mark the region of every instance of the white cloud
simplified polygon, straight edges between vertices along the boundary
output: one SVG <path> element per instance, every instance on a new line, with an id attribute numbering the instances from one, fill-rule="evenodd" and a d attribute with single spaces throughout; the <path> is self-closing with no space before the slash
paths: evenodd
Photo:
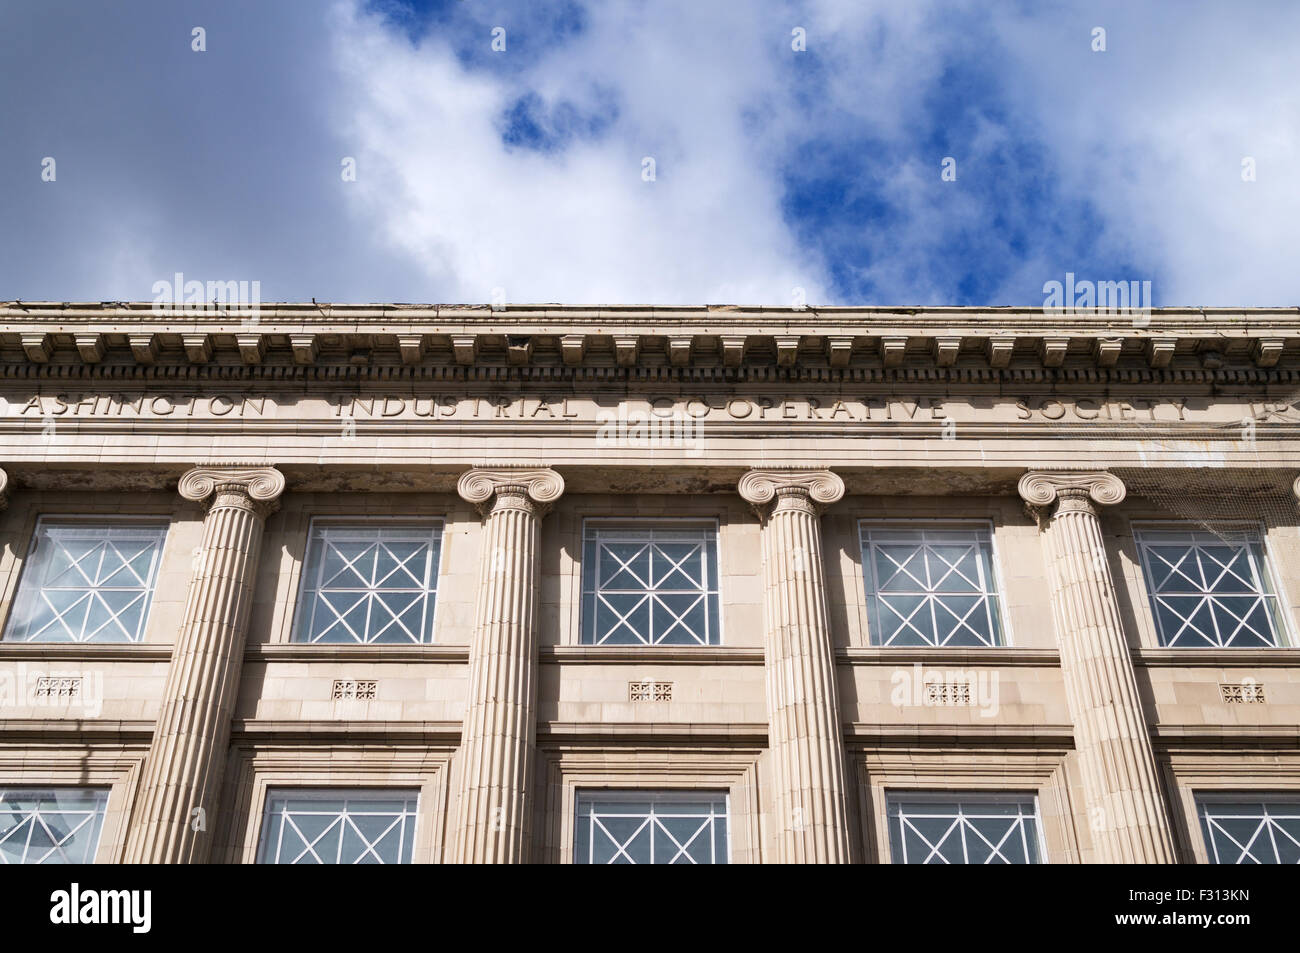
<path id="1" fill-rule="evenodd" d="M 881 304 L 949 303 L 968 293 L 987 303 L 1038 304 L 1041 284 L 1069 269 L 1089 278 L 1154 278 L 1159 302 L 1222 305 L 1298 304 L 1300 273 L 1291 260 L 1300 241 L 1300 78 L 1292 40 L 1300 31 L 1300 7 L 1292 2 L 990 5 L 960 0 L 871 5 L 843 0 L 762 3 L 742 14 L 723 4 L 665 0 L 644 4 L 586 4 L 584 29 L 536 53 L 545 18 L 541 5 L 457 3 L 456 28 L 477 15 L 485 48 L 494 17 L 511 29 L 501 68 L 466 68 L 436 30 L 417 43 L 345 0 L 326 18 L 299 8 L 241 0 L 201 8 L 210 51 L 189 51 L 191 16 L 159 0 L 123 12 L 54 1 L 0 8 L 0 54 L 9 78 L 0 96 L 9 148 L 0 152 L 0 202 L 11 225 L 0 236 L 0 297 L 88 300 L 147 297 L 152 282 L 178 271 L 206 279 L 260 279 L 265 299 L 487 301 L 499 286 L 510 301 L 788 304 L 796 286 L 813 302 L 854 303 L 832 280 L 848 276 Z M 603 134 L 546 154 L 502 144 L 500 115 L 524 93 L 613 118 Z M 786 193 L 792 161 L 829 177 L 863 211 L 822 218 Z M 953 145 L 960 181 L 940 188 L 937 146 L 947 115 L 981 113 Z M 952 64 L 972 66 L 993 81 L 985 90 L 940 84 Z M 59 183 L 39 182 L 39 158 L 58 155 Z M 358 158 L 358 182 L 340 182 L 339 158 Z M 1109 51 L 1092 53 L 1090 30 L 1105 25 Z M 807 29 L 808 53 L 790 50 L 792 27 Z M 1256 158 L 1258 181 L 1241 182 L 1242 157 Z M 657 182 L 640 180 L 644 155 L 657 159 Z M 973 273 L 991 276 L 975 293 L 961 285 Z M 818 76 L 816 88 L 790 82 L 798 71 Z M 1139 274 L 1091 274 L 1126 262 Z M 1013 244 L 999 213 L 1021 234 Z M 45 69 L 52 49 L 64 65 Z"/>
<path id="2" fill-rule="evenodd" d="M 372 17 L 340 9 L 337 30 L 340 65 L 355 95 L 345 104 L 346 127 L 357 142 L 359 169 L 357 212 L 375 222 L 386 241 L 439 278 L 447 298 L 485 302 L 499 286 L 510 301 L 685 303 L 720 302 L 789 303 L 795 286 L 804 288 L 810 302 L 826 300 L 825 282 L 818 264 L 799 250 L 780 217 L 781 188 L 769 155 L 762 155 L 742 127 L 743 110 L 778 92 L 761 56 L 763 36 L 742 18 L 723 31 L 702 6 L 684 2 L 671 11 L 656 3 L 654 18 L 595 7 L 588 12 L 588 27 L 516 82 L 465 69 L 436 37 L 415 47 Z M 619 113 L 606 135 L 550 153 L 504 147 L 498 118 L 516 95 L 531 87 L 550 100 L 590 101 L 593 79 L 613 90 Z M 643 156 L 655 158 L 656 181 L 642 180 Z"/>
<path id="3" fill-rule="evenodd" d="M 1105 243 L 1154 264 L 1156 275 L 1105 276 L 1155 278 L 1158 303 L 1215 306 L 1300 304 L 1300 275 L 1293 263 L 1300 237 L 1300 74 L 1294 40 L 1300 33 L 1300 8 L 1291 3 L 1149 5 L 1111 2 L 1050 27 L 1041 16 L 1025 20 L 1007 16 L 999 25 L 1010 57 L 1007 69 L 1024 80 L 1013 87 L 1038 121 L 1040 141 L 1050 149 L 1067 194 L 1088 196 L 1105 218 Z M 1089 31 L 1099 24 L 1107 29 L 1107 52 L 1092 52 Z M 1242 182 L 1241 159 L 1249 155 L 1258 160 L 1258 181 Z M 1059 262 L 1058 272 L 1078 263 Z"/>
<path id="4" fill-rule="evenodd" d="M 987 303 L 1036 304 L 1041 282 L 1098 261 L 1128 261 L 1144 272 L 1095 278 L 1157 278 L 1157 295 L 1165 303 L 1272 304 L 1295 301 L 1300 282 L 1286 260 L 1296 241 L 1300 194 L 1289 178 L 1298 161 L 1295 69 L 1286 38 L 1296 35 L 1294 12 L 1269 29 L 1235 9 L 1167 7 L 1162 13 L 1120 5 L 1084 13 L 1058 7 L 982 12 L 975 4 L 915 3 L 871 10 L 854 3 L 823 2 L 800 8 L 771 7 L 756 17 L 720 16 L 716 7 L 692 3 L 588 6 L 586 28 L 521 72 L 465 69 L 435 33 L 415 47 L 376 20 L 345 7 L 336 24 L 340 65 L 354 93 L 341 112 L 366 169 L 354 209 L 398 252 L 416 262 L 448 297 L 485 301 L 500 286 L 509 300 L 787 303 L 796 284 L 816 303 L 832 294 L 825 264 L 795 241 L 799 209 L 783 215 L 780 165 L 792 143 L 849 134 L 875 138 L 886 147 L 836 171 L 855 190 L 883 196 L 897 216 L 890 224 L 830 222 L 867 251 L 857 277 L 876 288 L 875 301 L 901 304 L 951 301 L 965 261 L 944 252 L 944 236 L 966 233 L 965 256 L 986 259 L 1006 275 Z M 948 93 L 993 96 L 1002 113 L 981 119 L 958 155 L 961 188 L 935 191 L 939 158 L 923 140 L 934 120 L 936 84 L 947 65 L 968 57 L 995 57 L 996 89 Z M 593 107 L 596 84 L 613 92 L 619 115 L 605 135 L 549 154 L 504 147 L 498 118 L 522 91 Z M 979 164 L 1027 147 L 1043 153 L 1045 179 L 1023 184 L 1049 192 L 1044 221 L 1024 223 L 1031 247 L 1012 249 L 993 224 L 992 184 L 979 181 Z M 810 53 L 822 58 L 824 93 L 815 103 L 798 103 L 788 83 L 789 28 L 806 27 Z M 1074 239 L 1090 226 L 1056 204 L 1072 210 L 1088 207 L 1101 225 L 1096 239 Z M 644 184 L 638 175 L 643 154 L 658 161 L 658 181 Z M 1107 26 L 1109 51 L 1091 52 L 1091 27 Z M 1259 161 L 1259 182 L 1240 182 L 1242 156 Z M 1047 248 L 1052 229 L 1066 237 Z"/>

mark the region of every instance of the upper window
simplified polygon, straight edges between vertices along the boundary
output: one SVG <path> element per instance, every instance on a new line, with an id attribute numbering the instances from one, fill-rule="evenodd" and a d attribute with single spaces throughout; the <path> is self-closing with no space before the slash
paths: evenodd
<path id="1" fill-rule="evenodd" d="M 269 790 L 260 838 L 257 863 L 265 864 L 410 864 L 418 799 L 418 792 L 382 790 L 323 790 Z"/>
<path id="2" fill-rule="evenodd" d="M 662 524 L 651 527 L 632 525 L 617 526 L 588 521 L 585 528 L 583 575 L 583 643 L 598 645 L 719 645 L 720 635 L 716 527 Z"/>
<path id="3" fill-rule="evenodd" d="M 576 807 L 574 859 L 579 864 L 724 864 L 728 862 L 728 795 L 724 793 L 657 791 L 600 791 L 578 793 Z"/>
<path id="4" fill-rule="evenodd" d="M 1300 864 L 1300 796 L 1271 794 L 1263 795 L 1237 794 L 1233 795 L 1209 795 L 1198 798 L 1197 804 L 1209 862 L 1217 864 Z"/>
<path id="5" fill-rule="evenodd" d="M 94 861 L 106 812 L 109 791 L 100 789 L 57 788 L 39 789 L 0 787 L 0 864 L 86 864 Z"/>
<path id="6" fill-rule="evenodd" d="M 1266 563 L 1263 543 L 1257 532 L 1243 532 L 1235 539 L 1225 539 L 1210 532 L 1138 530 L 1137 534 L 1151 606 L 1161 645 L 1173 647 L 1256 647 L 1284 645 L 1283 628 L 1278 602 Z"/>
<path id="7" fill-rule="evenodd" d="M 994 576 L 991 535 L 987 527 L 899 529 L 885 524 L 862 524 L 861 534 L 870 641 L 872 645 L 909 647 L 926 646 L 993 646 L 1003 644 L 998 595 Z"/>
<path id="8" fill-rule="evenodd" d="M 303 574 L 293 641 L 313 643 L 431 643 L 440 552 L 441 523 L 418 525 L 359 525 L 313 524 Z"/>
<path id="9" fill-rule="evenodd" d="M 158 523 L 81 523 L 40 520 L 22 577 L 12 618 L 4 636 L 7 640 L 41 642 L 141 642 L 158 572 L 166 526 Z"/>
<path id="10" fill-rule="evenodd" d="M 949 794 L 900 793 L 888 796 L 887 803 L 892 862 L 896 864 L 1020 864 L 1041 863 L 1036 797 L 1026 794 Z"/>

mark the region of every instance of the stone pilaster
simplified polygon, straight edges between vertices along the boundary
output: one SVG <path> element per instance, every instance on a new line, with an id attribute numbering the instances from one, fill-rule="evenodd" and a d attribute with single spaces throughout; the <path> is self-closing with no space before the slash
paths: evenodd
<path id="1" fill-rule="evenodd" d="M 458 494 L 478 507 L 484 518 L 475 626 L 470 655 L 468 695 L 461 745 L 461 784 L 452 860 L 462 863 L 519 863 L 528 861 L 529 795 L 536 731 L 538 540 L 541 518 L 564 491 L 564 480 L 550 468 L 501 468 L 469 470 L 458 482 Z"/>
<path id="2" fill-rule="evenodd" d="M 178 484 L 182 497 L 207 504 L 202 539 L 164 691 L 163 700 L 128 833 L 126 860 L 138 863 L 204 863 L 209 860 L 222 773 L 228 754 L 230 725 L 238 684 L 265 518 L 276 508 L 285 480 L 274 467 L 235 466 L 199 467 L 186 472 Z"/>
<path id="3" fill-rule="evenodd" d="M 1050 581 L 1065 686 L 1072 717 L 1088 815 L 1098 861 L 1110 863 L 1171 863 L 1175 860 L 1170 821 L 1162 792 L 1148 727 L 1139 698 L 1131 655 L 1122 629 L 1114 584 L 1111 576 L 1100 526 L 1098 505 L 1114 505 L 1125 498 L 1124 483 L 1108 472 L 1030 471 L 1019 482 L 1019 493 L 1046 526 L 1050 556 Z"/>
<path id="4" fill-rule="evenodd" d="M 775 830 L 779 861 L 786 863 L 844 863 L 850 861 L 850 842 L 845 795 L 845 767 L 833 649 L 826 605 L 820 520 L 820 509 L 843 498 L 844 482 L 829 470 L 751 470 L 740 479 L 739 493 L 756 508 L 763 522 L 762 548 L 765 600 L 765 660 L 769 723 L 769 741 L 775 784 Z"/>

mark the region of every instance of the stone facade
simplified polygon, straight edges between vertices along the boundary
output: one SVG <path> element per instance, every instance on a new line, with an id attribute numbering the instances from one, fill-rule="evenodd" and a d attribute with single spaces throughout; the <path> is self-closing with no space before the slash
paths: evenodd
<path id="1" fill-rule="evenodd" d="M 243 863 L 265 858 L 270 805 L 287 791 L 407 791 L 414 806 L 402 858 L 415 862 L 567 862 L 583 859 L 597 795 L 694 798 L 726 813 L 714 850 L 733 862 L 897 862 L 911 804 L 1032 804 L 1033 859 L 1049 862 L 1206 862 L 1215 856 L 1202 816 L 1216 797 L 1300 796 L 1300 516 L 1292 484 L 1300 467 L 1300 326 L 1293 311 L 1157 311 L 1134 318 L 1021 310 L 272 306 L 253 316 L 156 312 L 148 305 L 0 305 L 0 791 L 102 791 L 96 862 Z M 57 568 L 58 528 L 110 526 L 155 534 L 145 613 L 137 619 L 123 595 L 107 598 L 114 638 L 53 638 L 33 594 Z M 401 588 L 408 640 L 316 640 L 310 620 L 329 540 L 360 528 L 392 528 L 393 572 L 432 552 L 428 592 Z M 1182 605 L 1153 562 L 1153 537 L 1255 568 L 1245 630 L 1267 632 L 1262 642 L 1221 633 L 1193 648 L 1158 605 Z M 1193 497 L 1210 468 L 1223 480 L 1282 488 L 1237 499 L 1228 548 L 1219 548 Z M 605 593 L 596 555 L 617 569 L 657 544 L 666 555 L 638 608 Z M 891 595 L 900 564 L 949 568 L 970 576 L 956 588 L 903 573 L 917 591 Z M 691 545 L 703 553 L 700 579 L 672 581 Z M 932 621 L 898 622 L 922 606 Z"/>

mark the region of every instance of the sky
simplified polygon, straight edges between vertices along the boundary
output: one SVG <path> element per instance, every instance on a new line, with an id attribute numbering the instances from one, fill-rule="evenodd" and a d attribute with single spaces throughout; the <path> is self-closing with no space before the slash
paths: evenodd
<path id="1" fill-rule="evenodd" d="M 497 0 L 121 0 L 6 0 L 0 21 L 0 300 L 151 301 L 160 280 L 259 281 L 260 301 L 481 303 L 1041 306 L 1050 280 L 1150 281 L 1155 306 L 1300 306 L 1300 4 L 1294 0 L 1069 2 L 609 0 L 505 3 Z"/>

